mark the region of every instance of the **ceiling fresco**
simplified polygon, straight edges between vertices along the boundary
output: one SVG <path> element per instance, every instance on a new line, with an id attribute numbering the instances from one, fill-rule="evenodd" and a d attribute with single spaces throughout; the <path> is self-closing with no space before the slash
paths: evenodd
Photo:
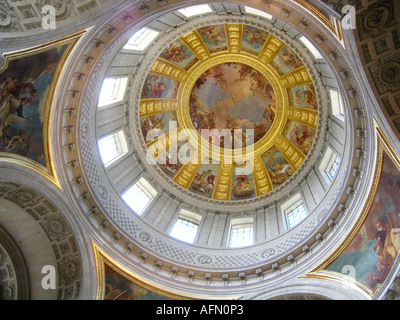
<path id="1" fill-rule="evenodd" d="M 309 276 L 322 275 L 341 280 L 359 287 L 372 296 L 378 291 L 390 274 L 394 265 L 400 249 L 400 202 L 397 196 L 400 189 L 400 172 L 399 159 L 387 143 L 380 130 L 377 130 L 378 138 L 377 166 L 372 190 L 365 205 L 359 224 L 353 230 L 337 251 Z"/>
<path id="2" fill-rule="evenodd" d="M 221 137 L 220 141 L 209 141 L 210 143 L 227 148 L 233 147 L 235 138 L 234 129 L 240 129 L 244 130 L 249 129 L 254 129 L 254 137 L 248 137 L 254 139 L 254 143 L 260 140 L 270 128 L 275 117 L 276 107 L 274 90 L 266 78 L 255 69 L 245 64 L 233 63 L 225 63 L 216 66 L 206 71 L 197 81 L 190 95 L 189 106 L 190 116 L 195 129 L 201 134 L 201 130 L 211 130 L 216 129 L 220 131 L 226 129 L 227 134 Z M 242 141 L 242 145 L 248 145 L 247 133 L 243 133 Z"/>
<path id="3" fill-rule="evenodd" d="M 127 276 L 123 276 L 121 271 L 117 270 L 116 267 L 110 265 L 105 263 L 104 266 L 105 279 L 104 284 L 104 295 L 103 300 L 171 300 L 171 299 L 162 295 L 147 289 L 131 280 Z"/>
<path id="4" fill-rule="evenodd" d="M 17 154 L 29 158 L 45 166 L 44 145 L 44 138 L 43 129 L 47 104 L 47 99 L 55 72 L 67 45 L 59 46 L 48 50 L 10 61 L 7 67 L 2 69 L 0 76 L 0 152 Z"/>
<path id="5" fill-rule="evenodd" d="M 140 103 L 140 125 L 147 148 L 154 161 L 168 177 L 183 188 L 203 197 L 218 200 L 230 201 L 254 198 L 268 193 L 286 183 L 301 166 L 309 152 L 317 132 L 318 114 L 318 104 L 315 87 L 306 66 L 291 48 L 275 36 L 255 27 L 239 24 L 222 24 L 202 27 L 179 38 L 164 49 L 152 66 L 143 85 Z"/>
<path id="6" fill-rule="evenodd" d="M 34 168 L 37 173 L 45 175 L 57 183 L 56 173 L 53 167 L 52 142 L 52 137 L 50 133 L 50 125 L 54 99 L 54 93 L 58 88 L 58 82 L 67 59 L 78 40 L 82 35 L 82 31 L 65 38 L 44 44 L 41 46 L 4 54 L 5 62 L 0 69 L 0 153 L 3 158 L 28 165 Z"/>

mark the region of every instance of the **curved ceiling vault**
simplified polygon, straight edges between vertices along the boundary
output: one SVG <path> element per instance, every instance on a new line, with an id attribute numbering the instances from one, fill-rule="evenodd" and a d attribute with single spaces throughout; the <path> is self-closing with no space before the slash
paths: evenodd
<path id="1" fill-rule="evenodd" d="M 348 162 L 356 144 L 346 132 L 353 131 L 353 115 L 347 110 L 341 115 L 335 114 L 328 103 L 330 88 L 342 94 L 342 85 L 333 80 L 329 86 L 322 80 L 319 65 L 327 78 L 335 78 L 336 71 L 326 58 L 312 54 L 300 39 L 303 33 L 294 28 L 291 35 L 278 27 L 279 19 L 260 18 L 247 12 L 243 5 L 236 5 L 242 15 L 222 15 L 215 3 L 213 12 L 184 19 L 185 23 L 168 30 L 157 29 L 160 23 L 178 15 L 177 8 L 159 12 L 148 20 L 118 29 L 116 21 L 113 25 L 110 44 L 102 43 L 102 59 L 88 79 L 80 110 L 80 149 L 82 174 L 96 198 L 96 204 L 83 200 L 84 211 L 94 211 L 91 219 L 99 219 L 107 233 L 118 240 L 112 246 L 131 252 L 132 260 L 123 261 L 133 268 L 135 251 L 141 262 L 140 275 L 153 278 L 168 288 L 170 281 L 191 296 L 202 296 L 211 285 L 215 297 L 226 297 L 225 286 L 229 283 L 230 296 L 240 296 L 244 284 L 250 291 L 266 284 L 272 286 L 285 277 L 282 268 L 294 275 L 319 255 L 309 254 L 313 248 L 321 246 L 332 229 L 328 222 L 336 219 L 343 212 L 332 209 L 339 205 L 338 196 L 343 190 L 349 167 L 343 165 L 329 182 L 324 179 L 320 169 L 328 149 L 334 149 L 344 164 Z M 202 137 L 201 129 L 222 131 L 225 127 L 233 138 L 236 129 L 242 129 L 242 155 L 255 159 L 253 168 L 245 175 L 230 156 L 233 144 Z M 106 137 L 120 137 L 121 130 L 126 144 L 124 152 L 111 164 L 105 164 L 99 154 L 97 142 Z M 250 224 L 253 231 L 253 241 L 248 245 L 233 249 L 230 245 L 230 230 L 239 222 Z M 180 241 L 170 235 L 177 218 L 199 225 L 193 244 Z M 158 35 L 145 49 L 129 47 L 129 40 L 143 29 L 158 30 Z M 119 85 L 126 79 L 126 94 L 104 102 L 103 89 L 108 81 L 119 79 Z M 308 213 L 302 223 L 291 227 L 282 212 L 300 202 Z M 194 158 L 199 159 L 185 163 L 168 163 L 181 148 L 191 149 L 187 144 L 194 145 Z M 151 202 L 143 209 L 134 206 L 142 200 L 136 197 L 133 206 L 129 203 L 129 191 L 133 187 Z M 339 50 L 344 50 L 337 37 L 331 36 L 332 44 Z M 254 138 L 246 135 L 245 129 L 254 129 Z M 195 289 L 189 293 L 186 284 L 189 279 Z M 220 163 L 211 163 L 222 154 Z M 293 3 L 293 10 L 300 8 Z M 204 157 L 211 161 L 204 163 Z"/>
<path id="2" fill-rule="evenodd" d="M 96 1 L 100 14 L 91 15 L 94 25 L 83 31 L 75 17 L 74 42 L 59 74 L 49 132 L 49 172 L 57 172 L 56 182 L 71 210 L 68 214 L 84 235 L 76 237 L 82 252 L 91 246 L 97 270 L 79 271 L 99 284 L 99 290 L 81 290 L 85 295 L 104 297 L 104 272 L 112 266 L 132 282 L 171 298 L 292 299 L 369 299 L 382 296 L 385 288 L 368 289 L 318 267 L 332 261 L 332 254 L 344 248 L 344 239 L 358 230 L 374 179 L 378 150 L 383 150 L 376 134 L 375 109 L 367 108 L 372 103 L 349 46 L 351 35 L 340 29 L 337 13 L 325 4 L 305 1 L 207 1 L 145 1 L 144 3 L 120 1 L 108 12 Z M 200 4 L 208 10 L 191 14 L 189 9 Z M 338 286 L 348 284 L 349 291 L 343 292 Z M 62 6 L 63 15 L 73 13 Z M 80 6 L 78 15 L 86 11 Z"/>

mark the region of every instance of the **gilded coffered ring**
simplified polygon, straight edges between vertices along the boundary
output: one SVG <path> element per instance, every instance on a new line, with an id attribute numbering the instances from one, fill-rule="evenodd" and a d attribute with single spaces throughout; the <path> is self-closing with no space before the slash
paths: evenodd
<path id="1" fill-rule="evenodd" d="M 275 33 L 253 25 L 247 21 L 239 23 L 222 23 L 204 26 L 171 39 L 170 43 L 163 45 L 161 53 L 153 61 L 142 84 L 138 84 L 140 91 L 139 120 L 134 110 L 134 122 L 139 122 L 142 144 L 146 144 L 146 152 L 157 165 L 156 171 L 164 177 L 171 180 L 178 186 L 196 196 L 219 201 L 241 201 L 255 198 L 268 194 L 286 183 L 300 168 L 310 152 L 317 133 L 325 130 L 319 123 L 320 106 L 318 101 L 322 86 L 310 76 L 316 72 L 310 70 L 309 57 L 306 65 L 297 53 Z"/>

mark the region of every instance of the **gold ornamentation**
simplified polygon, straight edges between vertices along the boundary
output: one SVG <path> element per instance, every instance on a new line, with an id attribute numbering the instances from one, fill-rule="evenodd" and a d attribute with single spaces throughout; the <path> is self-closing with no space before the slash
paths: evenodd
<path id="1" fill-rule="evenodd" d="M 196 56 L 199 60 L 203 61 L 207 60 L 210 56 L 210 53 L 204 41 L 200 35 L 197 31 L 193 31 L 181 37 L 180 39 Z"/>
<path id="2" fill-rule="evenodd" d="M 304 65 L 281 76 L 270 63 L 282 50 L 286 45 L 283 41 L 269 34 L 258 56 L 242 51 L 243 33 L 243 24 L 224 24 L 227 43 L 227 50 L 211 52 L 197 29 L 179 38 L 195 55 L 200 61 L 195 64 L 187 71 L 161 58 L 157 59 L 150 70 L 151 74 L 160 75 L 181 82 L 176 99 L 142 99 L 140 103 L 140 117 L 143 118 L 176 110 L 176 117 L 181 134 L 185 135 L 186 141 L 196 142 L 196 154 L 190 162 L 183 165 L 174 177 L 173 181 L 188 191 L 200 167 L 203 158 L 221 163 L 215 183 L 212 199 L 227 201 L 231 200 L 234 163 L 246 161 L 251 163 L 255 195 L 258 197 L 274 190 L 273 182 L 261 155 L 275 146 L 288 162 L 293 171 L 297 171 L 305 160 L 306 156 L 297 146 L 282 135 L 288 119 L 316 130 L 318 125 L 318 110 L 290 105 L 286 88 L 313 83 L 312 78 Z M 249 147 L 244 146 L 238 157 L 238 152 L 213 145 L 206 139 L 202 138 L 193 124 L 189 109 L 189 102 L 193 88 L 200 77 L 217 65 L 235 63 L 247 65 L 262 74 L 271 85 L 275 96 L 275 104 L 274 108 L 275 116 L 271 126 L 263 137 Z M 147 144 L 148 150 L 156 160 L 169 149 L 170 132 Z"/>
<path id="3" fill-rule="evenodd" d="M 340 24 L 336 27 L 334 23 L 336 20 L 327 16 L 327 15 L 322 12 L 322 11 L 312 4 L 307 0 L 293 0 L 295 1 L 315 15 L 326 27 L 336 35 L 339 39 L 340 40 L 342 39 L 341 34 L 341 28 Z"/>
<path id="4" fill-rule="evenodd" d="M 200 162 L 196 164 L 190 162 L 186 164 L 182 166 L 182 167 L 178 172 L 173 179 L 173 181 L 185 189 L 189 189 L 197 173 L 201 166 Z"/>
<path id="5" fill-rule="evenodd" d="M 281 153 L 286 159 L 294 171 L 297 171 L 301 165 L 304 161 L 306 156 L 304 154 L 301 150 L 285 137 L 284 136 L 280 136 L 276 139 L 275 144 L 275 146 Z"/>
<path id="6" fill-rule="evenodd" d="M 295 121 L 312 128 L 312 129 L 316 130 L 318 125 L 318 111 L 313 109 L 310 109 L 302 107 L 297 107 L 289 106 L 287 115 L 288 119 Z"/>
<path id="7" fill-rule="evenodd" d="M 274 36 L 273 35 L 269 35 L 259 55 L 259 58 L 263 63 L 268 64 L 277 56 L 286 45 L 282 41 L 278 39 Z"/>
<path id="8" fill-rule="evenodd" d="M 142 99 L 140 102 L 139 110 L 140 114 L 140 118 L 145 118 L 154 115 L 168 112 L 175 111 L 179 108 L 179 103 L 177 99 Z"/>
<path id="9" fill-rule="evenodd" d="M 270 66 L 266 66 L 258 61 L 257 59 L 246 54 L 229 54 L 225 55 L 216 55 L 192 70 L 187 80 L 181 87 L 181 104 L 183 107 L 178 109 L 177 116 L 179 125 L 190 130 L 191 139 L 196 140 L 199 136 L 192 123 L 188 108 L 190 96 L 193 87 L 198 78 L 205 72 L 216 65 L 233 62 L 245 64 L 261 72 L 271 84 L 276 95 L 276 100 L 277 110 L 273 124 L 265 136 L 254 144 L 254 148 L 247 148 L 244 153 L 244 159 L 248 159 L 253 157 L 254 153 L 261 153 L 267 150 L 273 145 L 275 138 L 284 128 L 285 123 L 284 119 L 286 112 L 287 103 L 282 87 L 279 82 L 279 78 L 275 71 Z M 202 143 L 201 150 L 201 154 L 206 155 L 212 149 L 212 158 L 220 160 L 220 155 L 224 153 L 221 148 L 213 146 L 208 149 L 204 149 Z M 230 158 L 233 163 L 234 156 L 225 152 L 224 156 Z"/>
<path id="10" fill-rule="evenodd" d="M 163 155 L 167 152 L 169 151 L 169 149 L 177 144 L 179 136 L 181 130 L 180 128 L 176 128 L 176 129 L 166 133 L 147 143 L 148 155 L 149 155 L 156 161 Z"/>
<path id="11" fill-rule="evenodd" d="M 229 24 L 225 25 L 227 37 L 228 46 L 228 50 L 232 53 L 239 53 L 241 50 L 242 41 L 243 37 L 243 26 L 238 24 Z"/>
<path id="12" fill-rule="evenodd" d="M 301 85 L 306 84 L 312 84 L 312 80 L 305 66 L 303 66 L 289 72 L 281 77 L 281 82 L 283 86 L 283 87 L 287 88 Z"/>
<path id="13" fill-rule="evenodd" d="M 256 196 L 260 196 L 269 192 L 273 190 L 274 189 L 272 181 L 264 162 L 260 155 L 257 155 L 254 160 L 254 165 L 253 176 L 256 194 Z"/>
<path id="14" fill-rule="evenodd" d="M 149 73 L 152 74 L 170 78 L 179 82 L 181 82 L 185 81 L 188 75 L 187 71 L 183 69 L 175 64 L 171 62 L 161 58 L 157 58 L 157 59 L 152 66 Z"/>
<path id="15" fill-rule="evenodd" d="M 230 200 L 231 198 L 232 186 L 233 164 L 231 164 L 221 163 L 218 175 L 216 182 L 214 191 L 212 197 L 213 199 L 222 200 Z"/>

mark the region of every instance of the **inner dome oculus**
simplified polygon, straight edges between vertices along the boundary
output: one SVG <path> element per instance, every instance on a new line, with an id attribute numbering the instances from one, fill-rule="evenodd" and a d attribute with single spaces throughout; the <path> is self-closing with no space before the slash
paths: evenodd
<path id="1" fill-rule="evenodd" d="M 262 196 L 284 185 L 302 165 L 311 149 L 317 131 L 318 121 L 318 104 L 315 87 L 307 68 L 292 48 L 274 35 L 252 26 L 237 24 L 223 24 L 203 27 L 185 34 L 168 45 L 155 60 L 146 77 L 141 94 L 139 112 L 141 129 L 148 153 L 162 174 L 181 187 L 195 195 L 220 201 L 232 201 L 249 199 Z M 221 154 L 231 154 L 237 149 L 235 139 L 241 140 L 242 159 L 233 157 L 221 158 Z M 201 130 L 214 130 L 220 133 L 217 140 L 211 135 L 204 141 Z M 204 151 L 203 141 L 210 146 Z M 250 152 L 245 148 L 251 144 Z"/>
<path id="2" fill-rule="evenodd" d="M 275 93 L 270 83 L 264 75 L 252 67 L 242 63 L 227 62 L 213 67 L 206 71 L 196 82 L 190 95 L 189 106 L 190 117 L 194 127 L 200 134 L 203 129 L 211 130 L 216 129 L 221 133 L 221 139 L 217 140 L 210 136 L 210 143 L 227 148 L 236 146 L 233 140 L 238 137 L 234 130 L 241 129 L 240 146 L 247 146 L 260 140 L 270 128 L 275 118 L 276 110 L 276 100 Z M 253 134 L 248 134 L 248 129 L 252 130 Z"/>

